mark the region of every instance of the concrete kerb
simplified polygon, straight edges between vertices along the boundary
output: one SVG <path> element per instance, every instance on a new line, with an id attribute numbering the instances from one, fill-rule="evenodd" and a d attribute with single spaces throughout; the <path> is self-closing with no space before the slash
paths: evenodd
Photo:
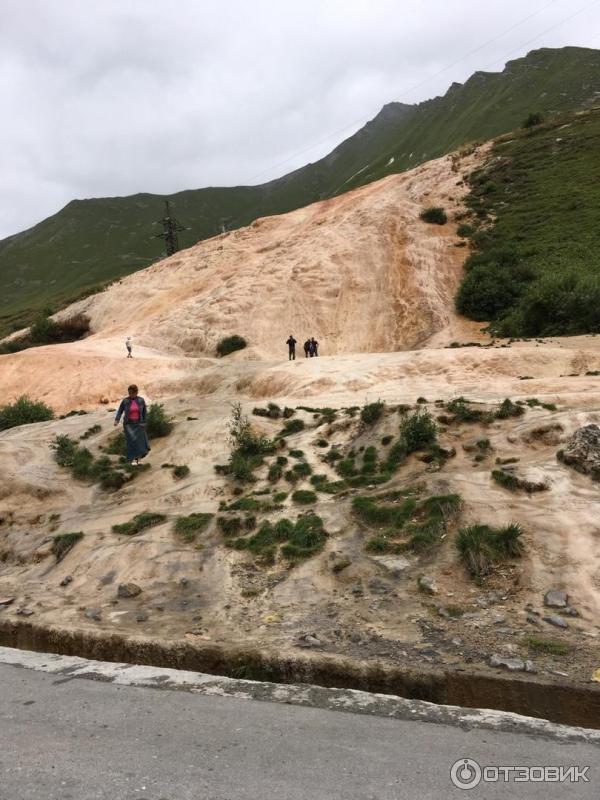
<path id="1" fill-rule="evenodd" d="M 580 741 L 600 745 L 600 731 L 557 724 L 548 721 L 513 713 L 489 709 L 470 709 L 354 689 L 326 687 L 308 684 L 283 684 L 219 676 L 186 670 L 92 660 L 78 657 L 0 647 L 0 663 L 44 672 L 55 675 L 59 683 L 78 679 L 99 680 L 123 686 L 142 687 L 160 690 L 185 691 L 198 695 L 209 695 L 296 705 L 338 711 L 441 724 L 469 729 L 483 729 L 530 735 L 568 742 Z"/>

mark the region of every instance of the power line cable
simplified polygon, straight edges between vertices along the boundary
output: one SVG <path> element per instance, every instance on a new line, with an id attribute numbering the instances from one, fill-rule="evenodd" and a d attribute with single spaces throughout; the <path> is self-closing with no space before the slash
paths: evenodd
<path id="1" fill-rule="evenodd" d="M 543 31 L 514 50 L 509 53 L 501 59 L 495 60 L 486 66 L 493 66 L 498 63 L 499 60 L 503 60 L 516 53 L 521 51 L 523 47 L 525 47 L 560 26 L 587 10 L 597 5 L 600 0 L 593 0 L 593 2 L 575 12 L 567 18 Z"/>

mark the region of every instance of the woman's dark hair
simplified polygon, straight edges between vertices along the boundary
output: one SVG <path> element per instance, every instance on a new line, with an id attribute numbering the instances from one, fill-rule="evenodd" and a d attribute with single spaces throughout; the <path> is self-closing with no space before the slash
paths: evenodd
<path id="1" fill-rule="evenodd" d="M 133 384 L 128 387 L 128 392 L 134 392 L 136 395 L 138 391 L 138 386 Z"/>

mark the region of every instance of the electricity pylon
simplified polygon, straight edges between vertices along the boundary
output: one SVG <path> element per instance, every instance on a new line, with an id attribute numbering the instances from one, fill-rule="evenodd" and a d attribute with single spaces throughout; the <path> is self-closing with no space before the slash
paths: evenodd
<path id="1" fill-rule="evenodd" d="M 165 242 L 166 255 L 170 256 L 179 250 L 178 238 L 177 233 L 186 229 L 170 214 L 169 201 L 165 201 L 165 212 L 164 216 L 160 222 L 163 227 L 163 232 L 156 235 L 155 238 L 162 238 Z"/>

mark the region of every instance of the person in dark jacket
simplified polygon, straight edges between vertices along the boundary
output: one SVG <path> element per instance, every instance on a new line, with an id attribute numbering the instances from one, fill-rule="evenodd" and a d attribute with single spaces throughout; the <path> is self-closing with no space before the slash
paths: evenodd
<path id="1" fill-rule="evenodd" d="M 288 346 L 289 351 L 289 355 L 288 360 L 295 360 L 295 347 L 297 342 L 291 333 L 286 343 Z"/>
<path id="2" fill-rule="evenodd" d="M 132 384 L 128 388 L 128 396 L 121 401 L 113 425 L 118 426 L 122 416 L 126 443 L 126 456 L 128 461 L 139 463 L 139 458 L 144 458 L 151 449 L 149 443 L 146 431 L 146 424 L 147 410 L 145 400 L 138 395 L 138 387 Z"/>
<path id="3" fill-rule="evenodd" d="M 319 344 L 318 341 L 316 341 L 314 337 L 311 337 L 310 342 L 310 353 L 311 357 L 316 356 L 314 357 L 318 357 L 318 348 Z"/>
<path id="4" fill-rule="evenodd" d="M 309 357 L 311 348 L 311 344 L 310 339 L 307 339 L 304 344 L 304 350 L 306 359 L 307 358 Z"/>

